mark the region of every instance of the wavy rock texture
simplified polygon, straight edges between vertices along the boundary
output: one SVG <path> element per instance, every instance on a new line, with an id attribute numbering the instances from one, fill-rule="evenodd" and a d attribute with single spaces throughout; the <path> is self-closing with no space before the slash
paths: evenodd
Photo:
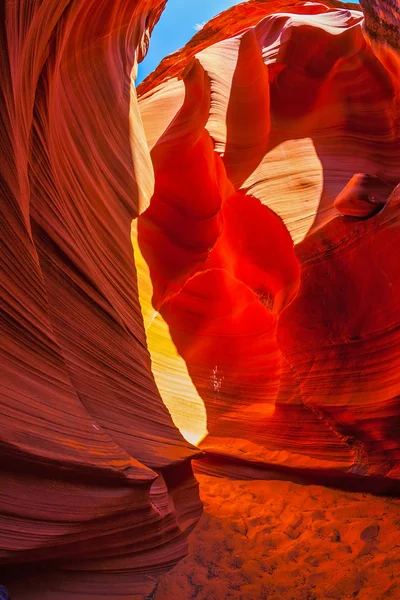
<path id="1" fill-rule="evenodd" d="M 129 116 L 137 112 L 134 93 L 130 95 L 131 71 L 147 50 L 148 36 L 166 2 L 162 0 L 87 1 L 83 2 L 7 2 L 1 15 L 0 88 L 2 96 L 0 206 L 2 287 L 0 433 L 0 582 L 9 586 L 13 599 L 141 597 L 153 588 L 156 577 L 186 553 L 186 535 L 200 514 L 200 501 L 189 461 L 200 452 L 185 441 L 173 423 L 157 389 L 151 369 L 139 303 L 130 235 L 131 220 L 137 215 L 140 195 L 133 168 L 131 141 L 140 157 L 141 122 L 132 124 L 136 136 L 130 135 Z"/>
<path id="2" fill-rule="evenodd" d="M 400 232 L 399 102 L 398 11 L 389 0 L 365 3 L 366 21 L 356 4 L 248 0 L 213 20 L 179 53 L 165 60 L 140 88 L 138 103 L 134 83 L 136 65 L 146 52 L 149 36 L 166 0 L 8 1 L 1 5 L 0 34 L 1 151 L 0 210 L 2 284 L 0 433 L 0 578 L 17 600 L 89 598 L 140 598 L 152 590 L 159 574 L 174 565 L 186 553 L 186 536 L 198 519 L 201 505 L 190 461 L 201 454 L 192 442 L 205 449 L 223 472 L 239 459 L 307 477 L 339 476 L 351 481 L 368 476 L 397 482 L 400 468 L 399 292 L 400 280 L 397 257 Z"/>
<path id="3" fill-rule="evenodd" d="M 398 15 L 386 6 L 389 18 L 379 3 L 369 2 L 366 22 L 358 4 L 250 0 L 213 19 L 179 52 L 166 58 L 138 89 L 139 105 L 153 166 L 154 193 L 132 228 L 140 295 L 148 343 L 158 386 L 177 426 L 195 442 L 212 455 L 311 474 L 387 478 L 395 482 L 399 479 L 400 365 L 399 275 L 396 250 L 400 242 L 400 192 L 394 189 L 400 180 L 399 61 L 395 43 L 385 32 Z M 186 382 L 173 395 L 171 381 Z"/>

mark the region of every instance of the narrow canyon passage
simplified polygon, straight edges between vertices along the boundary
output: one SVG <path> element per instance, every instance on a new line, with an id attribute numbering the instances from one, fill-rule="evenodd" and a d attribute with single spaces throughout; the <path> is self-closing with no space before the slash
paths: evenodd
<path id="1" fill-rule="evenodd" d="M 400 12 L 397 0 L 361 0 L 361 4 L 327 0 L 245 0 L 202 24 L 187 45 L 165 59 L 139 86 L 135 77 L 168 0 L 4 0 L 0 10 L 0 592 L 14 600 L 279 600 L 400 600 Z"/>

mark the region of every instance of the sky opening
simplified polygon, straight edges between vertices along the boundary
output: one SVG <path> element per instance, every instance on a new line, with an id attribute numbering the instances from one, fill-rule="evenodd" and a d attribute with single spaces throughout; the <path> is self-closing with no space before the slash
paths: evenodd
<path id="1" fill-rule="evenodd" d="M 241 2 L 235 0 L 168 0 L 167 5 L 161 17 L 152 34 L 149 51 L 145 59 L 139 66 L 137 81 L 138 84 L 157 67 L 161 60 L 166 56 L 174 52 L 185 45 L 198 30 L 213 17 L 230 7 Z"/>

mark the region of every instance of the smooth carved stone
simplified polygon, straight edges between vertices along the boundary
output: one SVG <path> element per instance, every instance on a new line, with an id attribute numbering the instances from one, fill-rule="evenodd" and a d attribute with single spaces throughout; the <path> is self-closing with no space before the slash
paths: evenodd
<path id="1" fill-rule="evenodd" d="M 365 174 L 355 174 L 335 200 L 334 207 L 344 215 L 356 217 L 368 217 L 372 216 L 381 210 L 393 190 L 393 186 L 386 183 L 377 177 Z"/>
<path id="2" fill-rule="evenodd" d="M 190 462 L 200 451 L 189 444 L 175 427 L 155 385 L 140 309 L 130 234 L 131 220 L 137 215 L 140 195 L 132 161 L 129 114 L 138 108 L 130 73 L 146 49 L 148 37 L 165 4 L 164 0 L 92 1 L 23 1 L 2 3 L 0 38 L 1 153 L 0 170 L 1 307 L 0 332 L 1 371 L 0 406 L 0 580 L 17 600 L 133 597 L 151 592 L 161 571 L 167 570 L 186 554 L 186 535 L 200 517 L 201 505 Z M 137 156 L 147 150 L 139 117 L 134 124 Z"/>
<path id="3" fill-rule="evenodd" d="M 154 194 L 131 230 L 138 269 L 139 293 L 146 326 L 146 334 L 160 391 L 176 424 L 220 464 L 225 460 L 295 472 L 297 476 L 342 478 L 342 483 L 374 476 L 378 487 L 387 479 L 398 488 L 400 448 L 397 432 L 400 417 L 399 330 L 397 247 L 399 240 L 400 129 L 398 54 L 381 38 L 372 40 L 359 5 L 295 1 L 290 2 L 249 0 L 212 19 L 183 49 L 166 58 L 138 88 L 139 106 L 154 169 Z M 170 367 L 171 377 L 162 376 Z M 181 380 L 178 390 L 172 383 Z"/>
<path id="4" fill-rule="evenodd" d="M 214 18 L 184 49 L 165 59 L 135 93 L 136 64 L 146 53 L 150 34 L 165 5 L 165 0 L 7 1 L 1 5 L 0 33 L 1 159 L 0 166 L 1 311 L 0 580 L 17 600 L 62 600 L 142 596 L 154 589 L 158 576 L 185 555 L 187 534 L 197 522 L 202 507 L 190 462 L 205 449 L 223 473 L 244 464 L 252 478 L 261 466 L 304 482 L 328 477 L 344 486 L 376 478 L 376 486 L 398 485 L 400 474 L 400 324 L 398 251 L 400 240 L 399 56 L 390 0 L 368 2 L 365 21 L 359 5 L 297 0 L 249 0 Z M 344 214 L 369 218 L 345 219 L 334 207 Z"/>

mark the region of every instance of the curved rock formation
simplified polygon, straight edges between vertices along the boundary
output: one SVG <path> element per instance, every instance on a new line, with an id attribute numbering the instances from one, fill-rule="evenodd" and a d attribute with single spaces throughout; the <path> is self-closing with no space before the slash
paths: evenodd
<path id="1" fill-rule="evenodd" d="M 371 217 L 382 209 L 393 190 L 393 186 L 387 184 L 377 177 L 365 174 L 355 174 L 334 201 L 334 206 L 338 211 L 344 215 L 356 217 Z"/>
<path id="2" fill-rule="evenodd" d="M 398 191 L 393 191 L 400 179 L 400 129 L 398 60 L 393 39 L 387 40 L 383 24 L 372 39 L 373 13 L 384 15 L 377 4 L 369 4 L 366 22 L 358 5 L 294 1 L 285 3 L 250 0 L 213 19 L 183 50 L 166 58 L 139 88 L 139 104 L 154 169 L 154 195 L 133 229 L 142 308 L 155 372 L 177 367 L 176 354 L 183 358 L 180 379 L 185 381 L 185 398 L 171 397 L 166 379 L 156 380 L 175 422 L 181 429 L 183 402 L 192 419 L 192 441 L 202 440 L 201 447 L 210 454 L 312 473 L 398 478 L 400 449 L 398 434 L 400 408 L 398 291 L 400 286 L 395 247 L 399 244 Z"/>
<path id="3" fill-rule="evenodd" d="M 129 131 L 129 112 L 136 110 L 130 94 L 131 70 L 146 51 L 148 35 L 165 4 L 164 0 L 88 1 L 82 2 L 7 2 L 1 19 L 0 84 L 2 98 L 0 223 L 2 246 L 1 390 L 0 481 L 0 582 L 9 585 L 12 598 L 44 598 L 129 597 L 152 590 L 158 574 L 178 561 L 186 552 L 186 535 L 200 514 L 200 503 L 189 461 L 200 452 L 185 441 L 173 423 L 154 383 L 140 311 L 130 235 L 131 220 L 137 215 L 139 194 L 133 170 Z M 140 121 L 135 126 L 140 136 Z"/>
<path id="4" fill-rule="evenodd" d="M 374 477 L 397 484 L 400 474 L 400 398 L 399 214 L 400 146 L 398 38 L 394 24 L 399 14 L 389 0 L 367 3 L 365 21 L 359 6 L 294 0 L 249 0 L 216 17 L 182 50 L 168 59 L 139 87 L 139 103 L 134 88 L 136 67 L 146 52 L 149 36 L 166 0 L 6 1 L 0 21 L 1 166 L 0 184 L 2 293 L 1 297 L 0 580 L 17 600 L 142 597 L 153 589 L 158 576 L 186 554 L 186 537 L 202 509 L 190 462 L 204 450 L 222 460 L 249 462 L 311 476 Z"/>

